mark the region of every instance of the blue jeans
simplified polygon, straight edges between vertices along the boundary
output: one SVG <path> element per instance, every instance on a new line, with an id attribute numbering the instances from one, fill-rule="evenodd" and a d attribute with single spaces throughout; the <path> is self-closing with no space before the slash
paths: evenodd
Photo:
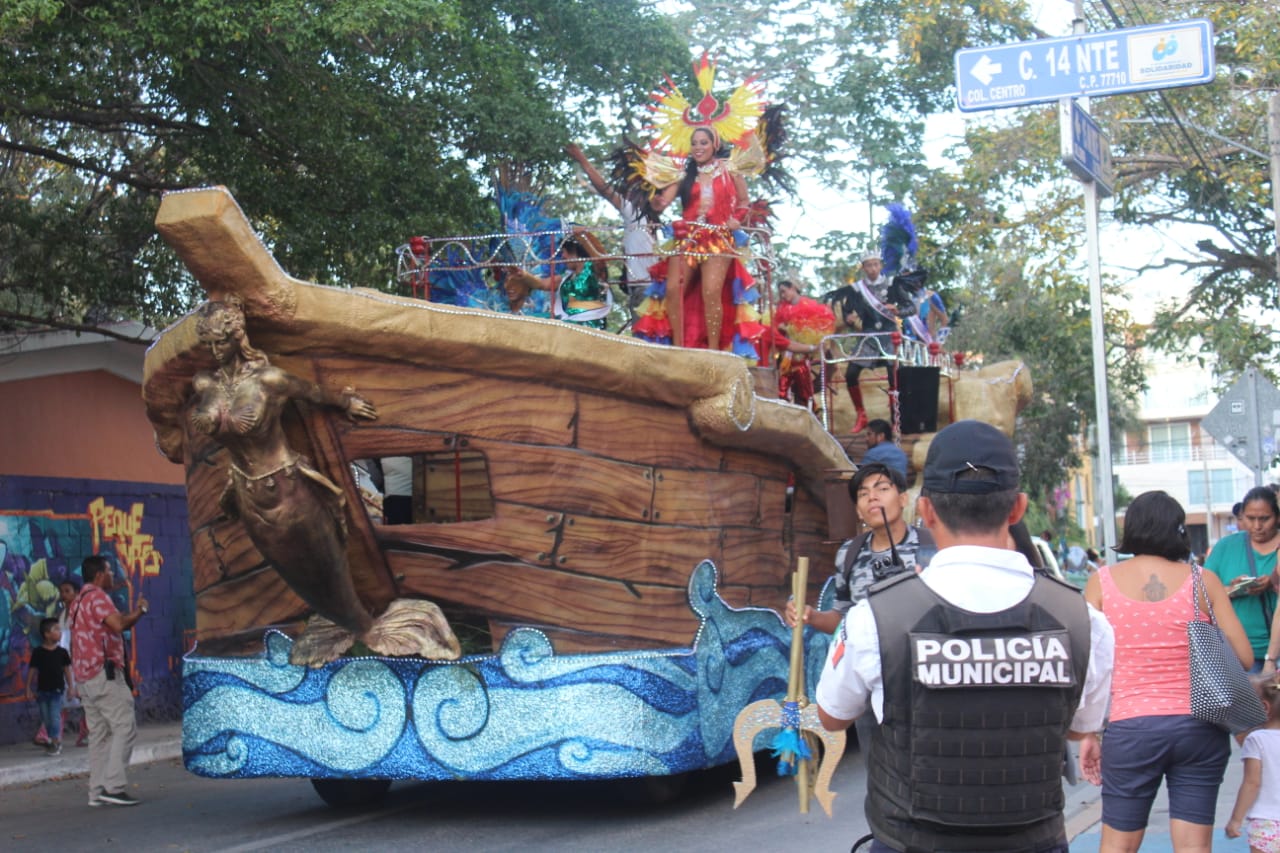
<path id="1" fill-rule="evenodd" d="M 63 691 L 38 691 L 36 695 L 36 701 L 47 736 L 50 741 L 59 741 L 61 737 L 61 714 L 63 698 Z"/>

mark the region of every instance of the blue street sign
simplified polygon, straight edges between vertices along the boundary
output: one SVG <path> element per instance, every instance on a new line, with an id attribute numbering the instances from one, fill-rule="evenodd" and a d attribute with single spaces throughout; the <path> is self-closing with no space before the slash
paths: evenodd
<path id="1" fill-rule="evenodd" d="M 1064 164 L 1083 181 L 1093 181 L 1101 198 L 1112 195 L 1114 179 L 1109 141 L 1095 120 L 1073 99 L 1061 101 L 1062 143 L 1062 156 Z"/>
<path id="2" fill-rule="evenodd" d="M 964 111 L 976 111 L 1053 101 L 1068 97 L 1096 96 L 1211 83 L 1215 74 L 1212 24 L 1206 19 L 1167 23 L 981 48 L 965 48 L 955 53 L 958 107 Z"/>

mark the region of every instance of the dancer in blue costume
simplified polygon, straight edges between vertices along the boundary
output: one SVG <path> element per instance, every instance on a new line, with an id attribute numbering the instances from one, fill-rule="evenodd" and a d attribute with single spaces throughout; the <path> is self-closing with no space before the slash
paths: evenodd
<path id="1" fill-rule="evenodd" d="M 902 204 L 892 203 L 886 206 L 890 219 L 881 227 L 881 254 L 883 261 L 883 275 L 891 280 L 887 298 L 897 307 L 903 322 L 903 331 L 909 336 L 923 343 L 943 343 L 949 331 L 949 316 L 941 296 L 934 290 L 927 287 L 928 269 L 914 266 L 914 259 L 918 249 L 917 237 L 910 211 Z"/>

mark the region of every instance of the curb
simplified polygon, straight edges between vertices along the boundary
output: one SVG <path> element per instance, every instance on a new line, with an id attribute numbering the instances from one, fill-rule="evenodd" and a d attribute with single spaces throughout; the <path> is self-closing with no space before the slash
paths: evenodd
<path id="1" fill-rule="evenodd" d="M 76 753 L 50 757 L 39 756 L 42 760 L 35 760 L 16 766 L 0 769 L 0 788 L 22 785 L 28 785 L 51 780 L 87 776 L 89 772 L 88 749 Z M 182 754 L 181 741 L 135 745 L 130 762 L 130 766 L 181 758 Z"/>

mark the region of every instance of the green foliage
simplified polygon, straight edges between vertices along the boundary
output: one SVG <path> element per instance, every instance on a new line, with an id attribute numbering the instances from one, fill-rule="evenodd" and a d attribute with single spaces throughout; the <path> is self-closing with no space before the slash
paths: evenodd
<path id="1" fill-rule="evenodd" d="M 23 0 L 0 11 L 0 323 L 12 327 L 28 320 L 68 325 L 127 316 L 159 324 L 190 305 L 194 288 L 155 236 L 152 223 L 162 192 L 210 184 L 228 185 L 286 270 L 324 283 L 381 286 L 391 277 L 393 247 L 411 233 L 450 234 L 491 227 L 488 176 L 498 163 L 517 157 L 536 173 L 550 174 L 569 138 L 604 134 L 595 109 L 607 101 L 640 103 L 662 72 L 686 60 L 687 51 L 669 24 L 640 0 L 512 0 L 323 0 L 307 4 L 270 0 L 249 4 L 212 0 L 103 0 L 93 3 Z"/>
<path id="2" fill-rule="evenodd" d="M 1280 88 L 1280 7 L 1270 2 L 1215 3 L 1204 0 L 1179 5 L 1178 18 L 1207 17 L 1214 23 L 1217 78 L 1209 85 L 1151 94 L 1104 99 L 1100 104 L 1113 138 L 1113 149 L 1122 188 L 1115 210 L 1118 220 L 1140 226 L 1163 226 L 1176 222 L 1198 226 L 1194 244 L 1154 265 L 1190 274 L 1199 281 L 1183 298 L 1164 307 L 1155 317 L 1151 337 L 1153 344 L 1174 351 L 1185 349 L 1200 360 L 1213 362 L 1223 376 L 1237 375 L 1247 363 L 1271 363 L 1280 344 L 1280 333 L 1263 319 L 1278 306 L 1272 201 L 1274 192 L 1268 174 L 1266 124 L 1268 97 Z M 1164 14 L 1160 5 L 1146 2 L 1139 7 L 1157 20 Z M 1098 26 L 1113 26 L 1106 18 Z M 1176 120 L 1166 107 L 1177 110 Z"/>
<path id="3" fill-rule="evenodd" d="M 1081 442 L 1095 409 L 1091 346 L 1092 342 L 1087 287 L 1064 271 L 1061 259 L 1037 268 L 1008 264 L 1005 246 L 990 254 L 975 256 L 967 285 L 959 292 L 961 317 L 949 344 L 988 363 L 1010 358 L 1021 359 L 1030 370 L 1034 385 L 1033 401 L 1019 416 L 1018 437 L 1022 452 L 1022 477 L 1025 490 L 1040 502 L 1050 499 L 1070 468 L 1078 465 Z M 1143 385 L 1142 366 L 1131 354 L 1137 344 L 1123 314 L 1113 312 L 1107 317 L 1108 345 L 1108 374 L 1113 430 L 1122 429 Z"/>

